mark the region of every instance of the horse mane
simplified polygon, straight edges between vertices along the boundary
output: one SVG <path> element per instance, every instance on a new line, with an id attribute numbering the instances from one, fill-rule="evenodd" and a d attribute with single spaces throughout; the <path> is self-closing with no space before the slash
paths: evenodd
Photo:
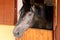
<path id="1" fill-rule="evenodd" d="M 31 5 L 29 4 L 23 4 L 22 8 L 20 9 L 19 13 L 22 18 L 26 15 L 26 12 L 30 11 Z"/>

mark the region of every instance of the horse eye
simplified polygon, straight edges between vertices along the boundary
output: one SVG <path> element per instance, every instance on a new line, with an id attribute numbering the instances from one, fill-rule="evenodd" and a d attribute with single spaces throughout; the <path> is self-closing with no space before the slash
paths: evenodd
<path id="1" fill-rule="evenodd" d="M 31 16 L 31 14 L 28 15 Z"/>

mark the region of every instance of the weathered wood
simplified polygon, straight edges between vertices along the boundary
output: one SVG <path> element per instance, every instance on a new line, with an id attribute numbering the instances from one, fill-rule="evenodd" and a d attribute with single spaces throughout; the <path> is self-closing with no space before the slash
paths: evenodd
<path id="1" fill-rule="evenodd" d="M 29 28 L 23 35 L 21 38 L 16 38 L 16 40 L 52 40 L 52 38 L 53 40 L 52 31 L 48 30 L 39 29 L 35 29 Z"/>

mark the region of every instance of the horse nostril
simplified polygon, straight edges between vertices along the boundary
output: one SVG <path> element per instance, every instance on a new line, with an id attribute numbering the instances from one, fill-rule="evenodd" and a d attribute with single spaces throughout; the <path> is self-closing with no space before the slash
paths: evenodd
<path id="1" fill-rule="evenodd" d="M 19 35 L 19 32 L 17 32 L 17 35 Z"/>
<path id="2" fill-rule="evenodd" d="M 19 32 L 14 32 L 14 36 L 16 37 L 19 36 Z"/>
<path id="3" fill-rule="evenodd" d="M 17 32 L 14 34 L 18 36 L 19 34 L 19 32 Z"/>

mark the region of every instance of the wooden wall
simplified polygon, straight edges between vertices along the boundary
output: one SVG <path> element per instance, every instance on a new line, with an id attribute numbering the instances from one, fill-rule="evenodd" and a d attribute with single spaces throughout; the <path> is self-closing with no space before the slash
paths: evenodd
<path id="1" fill-rule="evenodd" d="M 6 24 L 13 25 L 14 23 L 14 19 L 16 23 L 16 13 L 15 9 L 16 11 L 15 5 L 15 3 L 16 5 L 15 0 L 0 0 L 0 24 Z"/>

